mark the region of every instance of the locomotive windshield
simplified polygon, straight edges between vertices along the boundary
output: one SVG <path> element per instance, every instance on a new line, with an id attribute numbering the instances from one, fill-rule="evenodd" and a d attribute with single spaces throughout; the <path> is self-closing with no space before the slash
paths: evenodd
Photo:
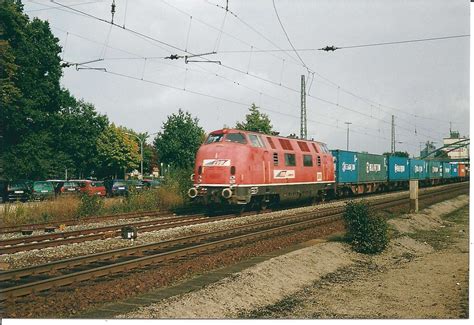
<path id="1" fill-rule="evenodd" d="M 223 140 L 225 136 L 225 142 L 233 142 L 242 144 L 246 144 L 247 142 L 246 138 L 245 138 L 244 134 L 240 133 L 231 133 L 225 134 L 221 133 L 217 133 L 215 134 L 210 134 L 207 139 L 205 143 L 205 144 L 209 144 L 223 141 Z"/>
<path id="2" fill-rule="evenodd" d="M 226 135 L 225 141 L 228 142 L 234 142 L 242 144 L 246 144 L 247 142 L 245 136 L 241 133 L 230 133 Z"/>
<path id="3" fill-rule="evenodd" d="M 208 144 L 216 142 L 220 142 L 224 136 L 223 132 L 218 134 L 210 134 L 207 139 L 205 143 L 206 144 Z"/>

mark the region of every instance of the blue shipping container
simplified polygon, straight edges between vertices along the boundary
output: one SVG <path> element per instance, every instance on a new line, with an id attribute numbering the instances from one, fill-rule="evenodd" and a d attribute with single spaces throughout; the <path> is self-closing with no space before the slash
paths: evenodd
<path id="1" fill-rule="evenodd" d="M 337 183 L 356 183 L 358 179 L 358 163 L 357 154 L 354 152 L 338 150 L 332 150 L 331 152 L 335 160 L 335 178 Z"/>
<path id="2" fill-rule="evenodd" d="M 422 179 L 426 178 L 427 173 L 426 172 L 427 168 L 426 167 L 427 163 L 423 160 L 415 159 L 410 159 L 410 179 Z"/>
<path id="3" fill-rule="evenodd" d="M 443 178 L 450 178 L 452 177 L 451 172 L 451 164 L 448 162 L 444 162 L 442 163 L 443 167 Z"/>
<path id="4" fill-rule="evenodd" d="M 403 157 L 389 156 L 388 159 L 388 177 L 389 181 L 409 180 L 410 174 L 409 162 L 408 158 Z"/>
<path id="5" fill-rule="evenodd" d="M 454 163 L 456 164 L 451 164 L 451 177 L 458 177 L 458 163 Z"/>

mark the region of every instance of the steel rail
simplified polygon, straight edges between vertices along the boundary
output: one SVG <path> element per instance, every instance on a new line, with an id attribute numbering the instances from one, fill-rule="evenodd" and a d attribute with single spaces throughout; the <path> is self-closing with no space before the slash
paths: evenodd
<path id="1" fill-rule="evenodd" d="M 194 215 L 184 219 L 186 217 L 173 217 L 156 220 L 141 221 L 134 223 L 115 225 L 65 232 L 53 233 L 28 237 L 15 238 L 0 241 L 0 255 L 35 249 L 39 249 L 74 243 L 111 238 L 120 236 L 120 229 L 125 226 L 134 226 L 139 228 L 140 232 L 152 231 L 174 227 L 182 225 L 191 225 L 206 222 L 205 216 L 200 215 Z M 220 217 L 214 217 L 213 221 L 228 219 L 231 215 L 225 215 Z M 419 195 L 426 195 L 425 192 Z M 173 221 L 175 224 L 168 224 Z M 200 217 L 202 221 L 198 221 Z M 438 189 L 437 193 L 441 192 Z M 455 188 L 453 186 L 448 188 Z"/>
<path id="2" fill-rule="evenodd" d="M 165 215 L 173 216 L 173 212 L 167 211 L 151 210 L 153 211 L 134 212 L 100 216 L 90 217 L 75 219 L 70 219 L 62 221 L 54 222 L 37 223 L 14 226 L 0 227 L 0 233 L 6 233 L 17 232 L 23 230 L 37 230 L 44 229 L 50 227 L 58 227 L 61 225 L 67 225 L 65 226 L 76 225 L 86 223 L 100 222 L 105 220 L 116 219 L 127 219 L 144 217 L 151 216 L 167 216 Z"/>
<path id="3" fill-rule="evenodd" d="M 189 217 L 177 217 L 163 218 L 151 220 L 141 221 L 123 224 L 119 224 L 86 229 L 53 233 L 32 236 L 24 237 L 19 237 L 10 239 L 0 240 L 0 255 L 2 252 L 2 246 L 8 246 L 18 244 L 25 244 L 33 242 L 39 242 L 48 240 L 50 241 L 56 239 L 64 239 L 70 237 L 82 236 L 95 233 L 102 233 L 114 231 L 118 230 L 125 226 L 144 227 L 150 225 L 160 224 L 174 222 L 185 221 L 197 218 L 205 218 L 202 216 L 191 216 Z"/>
<path id="4" fill-rule="evenodd" d="M 258 238 L 264 234 L 266 236 L 286 233 L 291 229 L 298 229 L 335 220 L 343 214 L 344 207 L 333 209 L 332 213 L 328 211 L 320 212 L 313 212 L 271 221 L 262 222 L 255 224 L 242 226 L 222 231 L 212 232 L 213 236 L 219 233 L 229 235 L 238 234 L 234 237 L 215 240 L 207 243 L 198 244 L 204 240 L 208 240 L 211 233 L 189 236 L 164 242 L 144 245 L 137 247 L 96 254 L 105 256 L 109 259 L 115 254 L 115 256 L 122 254 L 130 255 L 132 250 L 138 250 L 141 257 L 134 259 L 79 272 L 55 277 L 53 278 L 0 290 L 0 296 L 4 298 L 18 296 L 49 289 L 57 286 L 61 286 L 123 271 L 127 271 L 154 263 L 169 260 L 175 258 L 207 251 L 211 248 L 225 247 L 231 244 L 239 243 Z M 179 248 L 149 256 L 142 256 L 147 249 L 151 249 L 155 245 L 176 246 L 176 244 L 190 243 L 197 241 L 197 245 L 184 248 Z M 409 204 L 404 197 L 370 204 L 375 208 L 380 209 Z M 464 188 L 455 188 L 443 194 L 453 194 L 467 190 Z M 16 272 L 18 277 L 23 270 L 13 270 L 1 273 L 2 276 Z M 433 197 L 440 193 L 427 193 L 425 199 Z M 83 258 L 70 259 L 70 262 L 82 263 L 78 261 Z M 265 222 L 270 229 L 260 230 Z M 241 235 L 243 229 L 254 232 Z M 63 260 L 51 263 L 60 265 Z M 49 266 L 42 265 L 44 271 Z M 293 219 L 293 223 L 287 224 L 289 220 Z M 92 258 L 91 255 L 84 258 Z"/>

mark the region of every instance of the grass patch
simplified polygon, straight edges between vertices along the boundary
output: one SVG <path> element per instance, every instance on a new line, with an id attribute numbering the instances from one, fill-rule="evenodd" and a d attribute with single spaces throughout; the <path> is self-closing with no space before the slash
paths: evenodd
<path id="1" fill-rule="evenodd" d="M 446 248 L 450 246 L 455 241 L 453 237 L 453 228 L 457 225 L 462 225 L 467 224 L 468 220 L 469 207 L 465 206 L 443 216 L 441 218 L 454 224 L 450 225 L 446 225 L 445 227 L 437 229 L 436 231 L 431 230 L 427 230 L 417 231 L 416 233 L 408 234 L 408 236 L 418 241 L 425 242 L 431 246 L 436 250 L 441 250 Z"/>
<path id="2" fill-rule="evenodd" d="M 253 310 L 247 313 L 239 313 L 238 318 L 254 319 L 257 318 L 267 318 L 284 317 L 285 313 L 289 313 L 295 310 L 297 306 L 304 302 L 303 300 L 295 297 L 296 296 L 287 296 L 276 303 L 271 305 L 264 306 L 264 307 Z"/>
<path id="3" fill-rule="evenodd" d="M 469 215 L 469 206 L 467 205 L 465 206 L 460 208 L 450 213 L 443 216 L 442 217 L 444 220 L 458 224 L 467 224 L 468 218 L 465 217 Z"/>
<path id="4" fill-rule="evenodd" d="M 61 196 L 51 201 L 21 203 L 13 204 L 7 203 L 0 206 L 1 211 L 0 216 L 0 223 L 5 226 L 12 226 L 36 223 L 53 222 L 59 222 L 72 219 L 79 219 L 83 217 L 109 215 L 138 211 L 163 210 L 169 210 L 184 205 L 184 199 L 177 188 L 173 188 L 169 186 L 165 186 L 161 188 L 147 190 L 140 193 L 132 193 L 127 197 L 104 199 L 99 197 L 77 196 Z"/>

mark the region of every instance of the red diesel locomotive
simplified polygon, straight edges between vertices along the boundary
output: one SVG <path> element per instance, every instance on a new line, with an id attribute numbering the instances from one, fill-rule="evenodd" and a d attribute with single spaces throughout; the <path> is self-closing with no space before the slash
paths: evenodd
<path id="1" fill-rule="evenodd" d="M 223 129 L 212 132 L 197 152 L 195 169 L 192 177 L 194 185 L 188 192 L 189 197 L 209 206 L 214 204 L 253 205 L 263 208 L 269 205 L 288 200 L 323 197 L 328 189 L 332 189 L 335 181 L 333 158 L 326 145 L 320 142 L 266 135 L 264 134 L 233 129 Z"/>

